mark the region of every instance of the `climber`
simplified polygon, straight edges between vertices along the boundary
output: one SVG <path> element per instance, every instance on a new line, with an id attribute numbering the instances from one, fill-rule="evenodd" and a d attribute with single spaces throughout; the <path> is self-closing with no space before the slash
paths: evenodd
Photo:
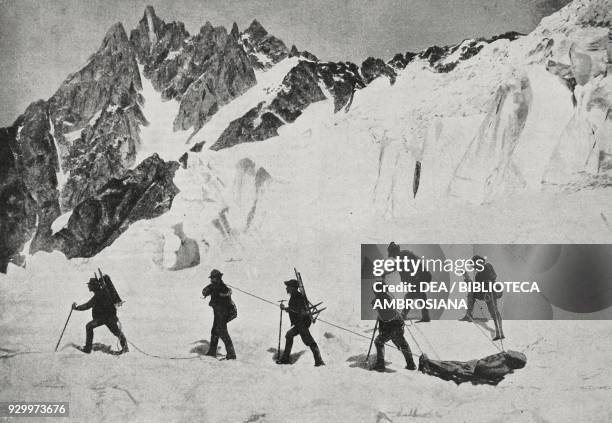
<path id="1" fill-rule="evenodd" d="M 385 343 L 390 340 L 401 350 L 406 362 L 406 369 L 415 371 L 416 367 L 409 345 L 404 336 L 404 320 L 400 312 L 394 309 L 389 309 L 381 308 L 376 310 L 378 314 L 378 325 L 379 333 L 374 342 L 377 351 L 376 364 L 370 369 L 381 372 L 385 372 L 385 362 L 384 358 L 385 350 Z M 386 292 L 373 289 L 375 298 L 383 300 L 391 296 Z M 375 300 L 371 301 L 373 305 Z"/>
<path id="2" fill-rule="evenodd" d="M 202 294 L 204 297 L 211 296 L 209 304 L 213 309 L 214 316 L 209 347 L 209 349 L 206 355 L 215 357 L 217 353 L 217 349 L 219 338 L 224 342 L 226 350 L 226 360 L 236 359 L 234 347 L 227 328 L 227 323 L 237 317 L 237 309 L 231 298 L 232 290 L 223 282 L 222 278 L 223 274 L 218 269 L 213 269 L 209 277 L 212 282 L 202 289 Z"/>
<path id="3" fill-rule="evenodd" d="M 87 284 L 90 291 L 94 293 L 93 297 L 86 303 L 79 305 L 75 302 L 72 305 L 72 309 L 82 311 L 92 308 L 92 320 L 86 324 L 86 344 L 82 347 L 76 347 L 81 351 L 88 354 L 92 351 L 93 335 L 94 328 L 104 325 L 119 339 L 122 348 L 118 354 L 129 352 L 127 341 L 125 336 L 120 328 L 120 323 L 117 316 L 117 311 L 108 290 L 104 288 L 102 281 L 92 277 Z"/>
<path id="4" fill-rule="evenodd" d="M 412 276 L 410 271 L 400 272 L 400 276 L 401 282 L 407 282 L 411 284 L 415 287 L 415 292 L 406 293 L 404 299 L 421 299 L 426 302 L 427 298 L 426 293 L 421 291 L 421 283 L 431 282 L 432 278 L 431 272 L 420 270 Z M 418 258 L 411 250 L 400 250 L 400 246 L 393 242 L 391 242 L 387 249 L 389 258 L 401 257 L 402 259 L 407 258 L 411 263 L 417 262 Z M 421 319 L 416 323 L 426 322 L 430 322 L 429 310 L 426 308 L 421 309 Z M 405 319 L 410 309 L 405 309 L 401 316 Z"/>
<path id="5" fill-rule="evenodd" d="M 497 300 L 501 297 L 502 293 L 490 292 L 492 291 L 489 287 L 486 292 L 473 292 L 468 293 L 468 307 L 465 316 L 460 319 L 462 321 L 473 321 L 473 311 L 476 300 L 482 300 L 486 302 L 490 314 L 494 322 L 495 328 L 495 332 L 494 341 L 503 339 L 505 338 L 502 327 L 502 319 L 498 307 Z M 482 270 L 476 273 L 474 278 L 476 282 L 487 283 L 490 285 L 496 281 L 497 276 L 492 265 L 485 260 L 482 256 L 476 255 L 471 258 L 474 263 L 481 263 L 484 267 Z M 469 275 L 465 272 L 464 279 L 467 283 L 470 281 Z"/>
<path id="6" fill-rule="evenodd" d="M 317 344 L 311 334 L 309 328 L 312 324 L 312 320 L 304 296 L 299 290 L 299 283 L 296 279 L 292 279 L 285 282 L 287 293 L 291 295 L 287 306 L 281 303 L 281 309 L 288 312 L 292 326 L 287 332 L 285 336 L 285 347 L 281 358 L 278 363 L 281 364 L 291 364 L 290 357 L 294 337 L 299 334 L 304 344 L 310 348 L 313 354 L 316 367 L 325 365 Z"/>

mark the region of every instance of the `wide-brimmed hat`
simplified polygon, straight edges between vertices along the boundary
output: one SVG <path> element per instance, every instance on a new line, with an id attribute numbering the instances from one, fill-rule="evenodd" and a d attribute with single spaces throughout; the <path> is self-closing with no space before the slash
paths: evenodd
<path id="1" fill-rule="evenodd" d="M 294 279 L 290 279 L 290 280 L 284 282 L 284 284 L 288 287 L 299 288 L 299 283 L 298 281 Z"/>
<path id="2" fill-rule="evenodd" d="M 218 277 L 220 278 L 224 275 L 219 270 L 215 269 L 213 269 L 210 274 L 209 277 L 210 278 Z"/>

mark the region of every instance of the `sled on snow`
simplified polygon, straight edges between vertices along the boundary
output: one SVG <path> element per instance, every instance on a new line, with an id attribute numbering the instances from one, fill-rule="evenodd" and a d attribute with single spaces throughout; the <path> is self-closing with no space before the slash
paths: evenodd
<path id="1" fill-rule="evenodd" d="M 527 359 L 525 355 L 519 352 L 508 350 L 477 360 L 471 360 L 466 362 L 456 361 L 445 361 L 431 360 L 424 354 L 420 355 L 418 370 L 423 373 L 437 377 L 441 379 L 454 382 L 458 385 L 462 383 L 469 382 L 475 385 L 480 384 L 496 385 L 504 379 L 506 375 L 513 373 L 514 370 L 523 368 L 526 364 Z"/>

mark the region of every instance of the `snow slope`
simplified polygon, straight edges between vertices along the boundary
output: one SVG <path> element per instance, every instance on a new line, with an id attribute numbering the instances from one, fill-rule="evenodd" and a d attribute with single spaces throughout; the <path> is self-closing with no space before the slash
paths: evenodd
<path id="1" fill-rule="evenodd" d="M 2 302 L 0 330 L 4 334 L 1 399 L 69 399 L 74 421 L 200 421 L 235 422 L 258 418 L 265 422 L 348 421 L 414 421 L 416 416 L 426 421 L 559 421 L 607 420 L 612 413 L 608 398 L 610 371 L 610 324 L 606 321 L 506 321 L 506 348 L 526 352 L 528 366 L 507 377 L 498 387 L 460 385 L 404 370 L 400 353 L 388 347 L 389 368 L 395 372 L 384 374 L 365 371 L 359 365 L 367 349 L 372 322 L 359 321 L 359 248 L 351 248 L 358 234 L 334 233 L 341 247 L 315 241 L 287 243 L 281 247 L 248 245 L 207 253 L 200 266 L 179 272 L 159 271 L 145 252 L 155 244 L 153 233 L 140 228 L 138 240 L 120 237 L 115 248 L 89 260 L 77 259 L 68 262 L 59 253 L 33 255 L 26 270 L 14 268 L 0 279 Z M 239 358 L 235 363 L 199 357 L 205 352 L 213 313 L 199 295 L 211 267 L 221 268 L 228 283 L 273 301 L 286 297 L 281 281 L 291 277 L 293 264 L 302 272 L 311 298 L 325 301 L 324 319 L 365 335 L 364 339 L 319 321 L 312 329 L 328 366 L 314 369 L 310 352 L 297 339 L 294 352 L 303 354 L 294 366 L 278 366 L 272 361 L 278 334 L 278 309 L 234 289 L 240 317 L 229 325 Z M 445 236 L 441 225 L 431 233 L 417 221 L 387 225 L 386 229 L 398 238 L 422 242 L 472 239 L 476 242 L 517 237 L 516 242 L 560 241 L 543 224 L 542 218 L 522 210 L 501 215 L 502 205 L 490 205 L 454 213 L 443 210 L 427 218 L 434 224 L 444 221 L 456 224 L 455 232 Z M 146 353 L 183 359 L 162 359 L 144 355 L 133 347 L 129 354 L 118 358 L 97 351 L 88 357 L 70 347 L 70 343 L 82 344 L 89 313 L 74 312 L 57 354 L 52 352 L 72 300 L 82 302 L 89 297 L 84 283 L 97 266 L 111 274 L 126 303 L 120 310 L 121 323 L 129 340 Z M 452 321 L 437 321 L 411 330 L 417 342 L 405 333 L 416 355 L 421 347 L 432 358 L 467 360 L 495 353 L 498 349 L 474 325 Z M 599 230 L 572 241 L 599 242 L 606 236 L 595 212 L 579 218 L 580 212 L 601 203 L 597 190 L 564 195 L 552 194 L 529 202 L 539 212 L 562 200 L 566 207 L 565 225 L 585 225 Z M 95 341 L 117 348 L 115 338 L 104 328 L 97 329 Z M 467 223 L 476 219 L 485 224 L 477 240 Z M 389 235 L 379 228 L 373 228 L 369 240 Z"/>

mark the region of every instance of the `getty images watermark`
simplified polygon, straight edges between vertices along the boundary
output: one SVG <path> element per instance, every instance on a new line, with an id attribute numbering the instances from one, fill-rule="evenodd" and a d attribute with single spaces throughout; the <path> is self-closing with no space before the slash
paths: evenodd
<path id="1" fill-rule="evenodd" d="M 585 318 L 612 319 L 612 285 L 611 246 L 599 244 L 578 245 L 508 244 L 473 245 L 467 244 L 390 244 L 362 244 L 361 259 L 361 319 L 376 319 L 380 310 L 395 310 L 405 317 L 425 309 L 436 319 L 456 319 L 474 308 L 486 314 L 485 303 L 494 299 L 505 319 L 555 319 L 555 312 L 565 318 Z"/>

